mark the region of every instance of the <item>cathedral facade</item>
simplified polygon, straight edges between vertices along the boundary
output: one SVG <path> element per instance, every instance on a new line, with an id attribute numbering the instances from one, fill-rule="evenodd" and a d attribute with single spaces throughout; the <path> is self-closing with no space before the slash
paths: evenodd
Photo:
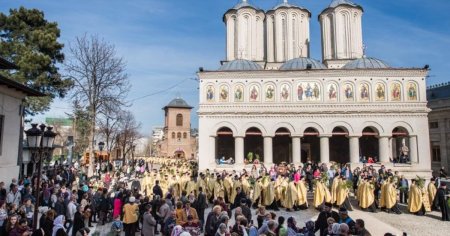
<path id="1" fill-rule="evenodd" d="M 199 166 L 201 170 L 222 167 L 217 160 L 221 158 L 232 158 L 235 163 L 231 168 L 240 168 L 256 160 L 269 164 L 282 162 L 299 164 L 308 161 L 327 163 L 331 162 L 350 163 L 355 166 L 368 160 L 394 167 L 406 174 L 430 175 L 430 156 L 426 86 L 427 69 L 417 68 L 394 68 L 384 61 L 364 55 L 362 36 L 363 7 L 348 0 L 333 0 L 318 17 L 321 26 L 322 44 L 322 62 L 312 59 L 309 50 L 310 43 L 309 28 L 311 13 L 306 8 L 290 4 L 286 0 L 268 11 L 262 10 L 244 0 L 224 13 L 223 20 L 226 26 L 226 59 L 217 70 L 202 70 L 198 72 L 200 86 L 199 123 Z"/>

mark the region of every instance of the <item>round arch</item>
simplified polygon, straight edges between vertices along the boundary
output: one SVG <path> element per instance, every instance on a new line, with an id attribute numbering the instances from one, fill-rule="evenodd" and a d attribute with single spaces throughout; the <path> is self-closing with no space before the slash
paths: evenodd
<path id="1" fill-rule="evenodd" d="M 253 128 L 251 127 L 258 128 L 261 132 L 263 137 L 264 136 L 268 136 L 269 134 L 266 129 L 263 125 L 257 122 L 251 122 L 247 123 L 240 129 L 241 133 L 239 133 L 239 136 L 245 137 L 245 134 L 248 129 Z"/>
<path id="2" fill-rule="evenodd" d="M 210 136 L 216 136 L 218 131 L 222 128 L 229 128 L 233 132 L 233 136 L 239 135 L 237 129 L 235 125 L 229 122 L 225 121 L 224 121 L 216 124 L 211 131 L 212 133 L 211 132 Z"/>
<path id="3" fill-rule="evenodd" d="M 398 121 L 394 123 L 390 126 L 389 132 L 393 132 L 391 131 L 398 127 L 404 128 L 408 133 L 410 135 L 414 133 L 414 131 L 412 127 L 409 123 L 402 121 Z"/>
<path id="4" fill-rule="evenodd" d="M 285 122 L 282 122 L 275 124 L 272 128 L 269 133 L 270 136 L 275 136 L 276 131 L 281 128 L 285 128 L 285 129 L 289 130 L 290 134 L 292 135 L 296 133 L 296 131 L 294 127 L 289 123 Z"/>
<path id="5" fill-rule="evenodd" d="M 369 127 L 373 129 L 378 132 L 379 135 L 387 135 L 385 129 L 384 130 L 383 126 L 376 122 L 372 121 L 367 121 L 362 124 L 358 133 L 362 133 L 365 128 Z"/>
<path id="6" fill-rule="evenodd" d="M 312 128 L 316 129 L 319 133 L 320 134 L 326 133 L 325 132 L 325 131 L 323 127 L 319 124 L 314 122 L 308 122 L 304 124 L 303 124 L 300 129 L 299 131 L 303 134 L 304 133 L 306 129 L 311 128 Z"/>
<path id="7" fill-rule="evenodd" d="M 350 135 L 354 134 L 354 130 L 351 124 L 348 123 L 344 121 L 338 121 L 331 123 L 328 127 L 327 133 L 332 133 L 332 132 L 336 127 L 340 127 L 346 130 L 349 134 Z"/>

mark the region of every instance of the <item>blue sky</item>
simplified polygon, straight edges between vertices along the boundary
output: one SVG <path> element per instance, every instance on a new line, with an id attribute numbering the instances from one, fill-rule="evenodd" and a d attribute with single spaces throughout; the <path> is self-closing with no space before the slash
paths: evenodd
<path id="1" fill-rule="evenodd" d="M 162 125 L 164 121 L 162 107 L 179 94 L 194 108 L 192 114 L 192 126 L 197 127 L 198 87 L 197 82 L 188 78 L 195 78 L 195 73 L 200 66 L 210 69 L 218 69 L 219 61 L 225 57 L 225 29 L 222 19 L 222 14 L 240 0 L 66 0 L 0 0 L 0 11 L 6 13 L 8 9 L 22 6 L 43 10 L 48 21 L 57 21 L 62 32 L 60 41 L 67 45 L 76 37 L 85 34 L 95 34 L 115 45 L 119 56 L 123 57 L 127 63 L 127 69 L 132 85 L 132 89 L 129 95 L 130 100 L 160 91 L 179 83 L 178 86 L 163 93 L 134 101 L 130 109 L 142 124 L 144 136 L 149 134 L 152 126 Z M 396 67 L 422 67 L 426 64 L 432 66 L 428 85 L 450 81 L 450 61 L 448 55 L 450 44 L 450 0 L 353 0 L 362 6 L 365 11 L 363 18 L 363 40 L 367 47 L 366 55 L 382 59 Z M 311 57 L 321 59 L 320 28 L 317 19 L 318 15 L 332 0 L 291 0 L 288 2 L 305 7 L 312 12 L 311 23 Z M 50 111 L 35 118 L 35 121 L 43 121 L 45 117 L 63 117 L 65 112 L 71 112 L 66 100 L 57 100 Z M 267 10 L 283 0 L 248 0 L 253 4 Z"/>

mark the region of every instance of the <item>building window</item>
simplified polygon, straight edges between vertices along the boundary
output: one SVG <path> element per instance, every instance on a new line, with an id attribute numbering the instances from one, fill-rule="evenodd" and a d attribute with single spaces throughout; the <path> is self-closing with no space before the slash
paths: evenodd
<path id="1" fill-rule="evenodd" d="M 0 115 L 0 155 L 2 155 L 2 150 L 3 136 L 4 120 L 4 115 Z"/>
<path id="2" fill-rule="evenodd" d="M 175 132 L 172 132 L 172 139 L 175 139 Z"/>
<path id="3" fill-rule="evenodd" d="M 181 139 L 181 132 L 178 132 L 177 134 L 177 138 L 180 139 Z"/>
<path id="4" fill-rule="evenodd" d="M 433 146 L 432 149 L 432 161 L 435 162 L 441 162 L 441 160 L 440 147 L 438 146 Z"/>
<path id="5" fill-rule="evenodd" d="M 439 127 L 438 122 L 430 122 L 429 125 L 430 129 L 435 129 Z"/>
<path id="6" fill-rule="evenodd" d="M 176 126 L 183 126 L 183 118 L 182 114 L 177 114 L 176 119 Z"/>
<path id="7" fill-rule="evenodd" d="M 187 133 L 185 131 L 183 134 L 183 138 L 186 139 L 187 137 Z"/>

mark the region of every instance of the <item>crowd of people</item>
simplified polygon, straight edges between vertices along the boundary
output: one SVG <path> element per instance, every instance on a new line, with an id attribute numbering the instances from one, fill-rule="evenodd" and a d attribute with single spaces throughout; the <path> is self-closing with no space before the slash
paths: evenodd
<path id="1" fill-rule="evenodd" d="M 383 211 L 401 214 L 399 203 L 405 205 L 409 212 L 422 216 L 432 210 L 441 210 L 442 220 L 449 221 L 449 216 L 446 185 L 437 178 L 433 178 L 426 187 L 425 180 L 418 177 L 412 181 L 382 165 L 378 170 L 368 163 L 353 170 L 349 165 L 306 163 L 300 166 L 285 163 L 268 167 L 263 164 L 254 165 L 249 169 L 227 171 L 209 170 L 199 173 L 196 161 L 152 157 L 150 161 L 135 160 L 118 167 L 111 166 L 95 168 L 98 173 L 89 179 L 84 169 L 73 166 L 61 166 L 43 171 L 41 186 L 37 187 L 37 176 L 27 176 L 19 180 L 13 179 L 9 187 L 0 181 L 0 235 L 11 236 L 43 235 L 60 236 L 66 235 L 79 236 L 89 235 L 94 223 L 111 226 L 108 235 L 134 236 L 138 231 L 142 235 L 182 236 L 203 234 L 209 236 L 257 236 L 261 235 L 282 236 L 315 235 L 317 231 L 322 235 L 370 235 L 362 219 L 352 219 L 349 214 L 355 207 L 372 212 Z M 320 211 L 317 221 L 309 221 L 300 227 L 293 216 L 286 218 L 276 212 L 281 208 L 293 212 L 314 208 Z M 40 204 L 40 222 L 33 222 L 35 198 L 38 189 Z M 31 225 L 39 224 L 38 230 L 31 232 Z"/>

